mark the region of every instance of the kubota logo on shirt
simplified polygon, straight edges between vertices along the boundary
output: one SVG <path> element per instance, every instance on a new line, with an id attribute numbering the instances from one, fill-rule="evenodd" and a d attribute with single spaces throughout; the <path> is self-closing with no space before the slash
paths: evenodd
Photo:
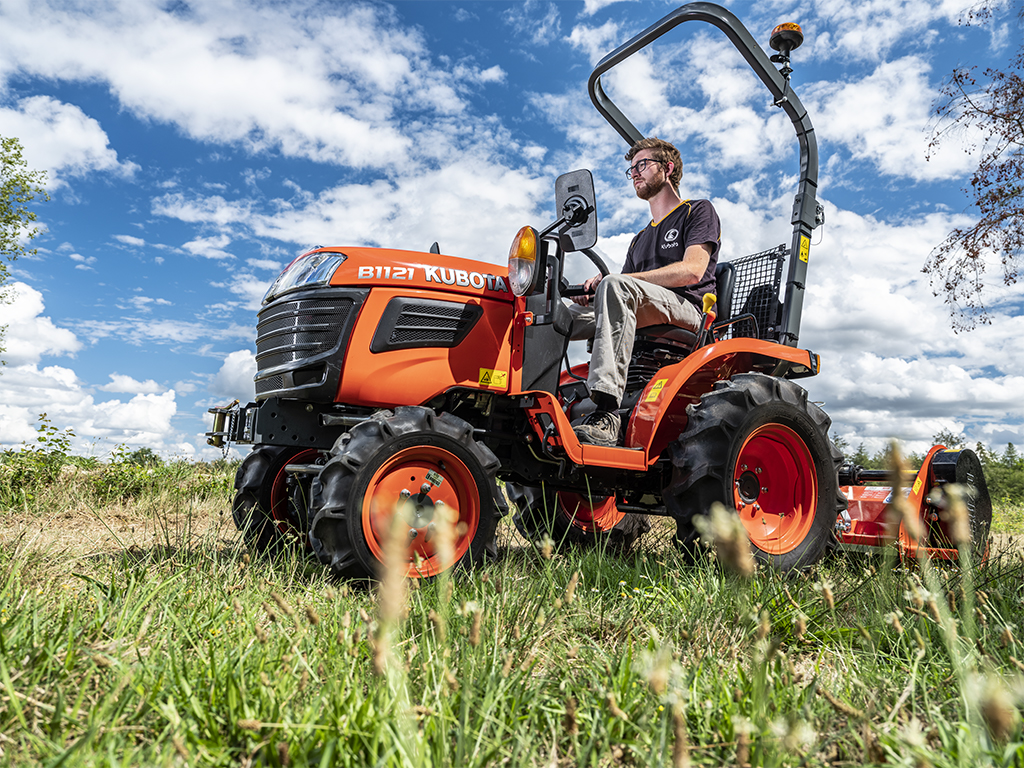
<path id="1" fill-rule="evenodd" d="M 669 229 L 665 234 L 665 238 L 664 238 L 666 242 L 671 242 L 676 240 L 679 234 L 679 229 Z"/>

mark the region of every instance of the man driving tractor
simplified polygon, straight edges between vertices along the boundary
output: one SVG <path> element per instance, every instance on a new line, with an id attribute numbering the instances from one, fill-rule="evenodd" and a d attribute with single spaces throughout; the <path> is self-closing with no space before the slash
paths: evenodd
<path id="1" fill-rule="evenodd" d="M 683 168 L 679 151 L 669 142 L 653 137 L 637 141 L 624 156 L 631 164 L 626 172 L 638 197 L 650 203 L 651 222 L 632 239 L 621 274 L 591 277 L 583 284 L 586 294 L 574 298 L 572 340 L 594 338 L 588 385 L 596 409 L 574 430 L 581 442 L 608 446 L 617 444 L 620 425 L 619 409 L 625 386 L 627 369 L 637 327 L 667 324 L 694 330 L 699 329 L 703 295 L 715 290 L 715 271 L 722 233 L 718 216 L 709 200 L 683 200 L 678 193 Z"/>

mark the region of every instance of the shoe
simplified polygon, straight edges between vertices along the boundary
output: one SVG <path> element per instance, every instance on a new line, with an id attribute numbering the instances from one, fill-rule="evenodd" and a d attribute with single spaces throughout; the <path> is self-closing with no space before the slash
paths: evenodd
<path id="1" fill-rule="evenodd" d="M 581 424 L 573 428 L 579 442 L 605 446 L 614 446 L 618 443 L 620 424 L 620 416 L 614 412 L 598 410 L 586 416 Z"/>

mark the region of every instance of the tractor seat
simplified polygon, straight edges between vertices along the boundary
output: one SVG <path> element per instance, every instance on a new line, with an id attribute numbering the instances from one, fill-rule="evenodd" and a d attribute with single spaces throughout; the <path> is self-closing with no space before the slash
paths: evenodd
<path id="1" fill-rule="evenodd" d="M 697 338 L 696 331 L 676 326 L 664 324 L 638 328 L 636 332 L 636 340 L 676 348 L 686 353 L 692 350 Z M 716 266 L 715 275 L 716 279 L 717 313 L 716 322 L 728 320 L 731 316 L 733 292 L 735 284 L 736 274 L 735 266 L 728 262 L 719 262 Z"/>

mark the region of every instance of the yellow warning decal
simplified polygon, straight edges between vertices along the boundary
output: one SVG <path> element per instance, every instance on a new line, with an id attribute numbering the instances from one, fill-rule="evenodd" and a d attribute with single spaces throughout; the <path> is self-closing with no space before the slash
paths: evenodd
<path id="1" fill-rule="evenodd" d="M 646 402 L 651 402 L 657 399 L 668 379 L 659 379 L 654 382 L 645 399 Z"/>
<path id="2" fill-rule="evenodd" d="M 507 388 L 507 378 L 508 372 L 482 368 L 481 367 L 479 375 L 479 385 L 498 388 Z"/>
<path id="3" fill-rule="evenodd" d="M 804 262 L 808 262 L 809 256 L 809 251 L 810 243 L 809 238 L 801 235 L 799 255 L 799 259 Z"/>
<path id="4" fill-rule="evenodd" d="M 922 482 L 920 478 L 917 478 L 913 485 L 912 491 L 915 495 L 919 493 L 922 485 Z"/>

